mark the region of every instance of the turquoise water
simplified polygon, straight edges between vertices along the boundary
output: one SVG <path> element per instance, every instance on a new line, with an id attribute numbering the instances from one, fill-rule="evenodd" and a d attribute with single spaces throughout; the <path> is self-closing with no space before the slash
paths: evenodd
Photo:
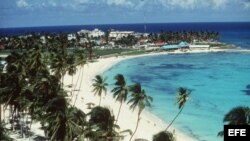
<path id="1" fill-rule="evenodd" d="M 173 125 L 175 127 L 202 141 L 223 141 L 223 138 L 217 137 L 217 133 L 223 129 L 223 117 L 233 107 L 242 105 L 246 106 L 250 106 L 250 54 L 238 53 L 209 53 L 205 54 L 191 54 L 169 55 L 152 56 L 136 58 L 124 61 L 114 66 L 103 74 L 108 77 L 108 80 L 110 84 L 114 83 L 113 78 L 117 73 L 122 73 L 126 78 L 129 84 L 136 82 L 140 82 L 148 94 L 154 98 L 153 107 L 149 110 L 159 117 L 167 122 L 171 121 L 178 112 L 178 109 L 176 103 L 177 89 L 182 86 L 191 89 L 192 91 L 191 97 L 187 103 L 182 113 Z"/>

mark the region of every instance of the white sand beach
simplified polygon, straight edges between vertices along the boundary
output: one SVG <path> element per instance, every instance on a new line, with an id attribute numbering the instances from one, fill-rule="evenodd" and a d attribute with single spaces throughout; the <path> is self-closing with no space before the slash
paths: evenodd
<path id="1" fill-rule="evenodd" d="M 198 50 L 183 52 L 178 50 L 173 52 L 164 52 L 150 53 L 141 55 L 131 56 L 122 56 L 105 58 L 101 58 L 94 62 L 89 63 L 84 65 L 82 70 L 78 65 L 78 71 L 73 77 L 73 87 L 75 90 L 72 98 L 70 95 L 69 97 L 71 100 L 71 104 L 75 104 L 76 107 L 82 110 L 86 113 L 90 112 L 90 109 L 88 109 L 88 103 L 94 103 L 94 106 L 98 106 L 99 102 L 99 97 L 94 95 L 92 91 L 93 87 L 92 86 L 93 80 L 96 75 L 101 74 L 105 71 L 111 68 L 115 64 L 127 59 L 152 55 L 162 55 L 184 53 L 196 53 L 219 52 L 230 52 L 230 50 L 216 49 L 211 50 Z M 151 141 L 154 134 L 159 132 L 165 130 L 168 124 L 148 111 L 144 110 L 141 115 L 141 118 L 138 129 L 136 133 L 133 138 L 134 139 L 142 138 Z M 133 112 L 132 112 L 127 104 L 123 104 L 119 117 L 117 124 L 120 126 L 120 131 L 129 129 L 133 132 L 136 126 L 138 112 L 137 109 Z M 120 104 L 114 100 L 111 92 L 107 92 L 107 94 L 102 96 L 102 100 L 101 105 L 102 106 L 110 108 L 115 116 L 116 118 Z M 185 133 L 171 127 L 169 131 L 174 133 L 177 141 L 196 141 L 198 140 Z M 39 128 L 41 127 L 39 123 L 33 123 L 31 130 L 35 135 L 43 136 L 43 131 Z M 66 75 L 64 78 L 64 85 L 66 86 L 72 84 L 72 76 Z M 12 136 L 15 140 L 20 141 L 31 140 L 29 139 L 25 139 L 21 138 L 14 134 Z M 123 134 L 126 135 L 123 141 L 127 141 L 131 138 L 129 134 Z M 76 87 L 76 84 L 78 77 L 83 79 L 82 83 L 78 82 Z M 66 87 L 66 89 L 71 90 L 72 88 Z"/>
<path id="2" fill-rule="evenodd" d="M 100 59 L 96 62 L 90 63 L 84 66 L 83 73 L 83 79 L 82 86 L 80 86 L 80 90 L 76 102 L 76 106 L 81 109 L 86 113 L 90 111 L 87 107 L 86 103 L 94 103 L 97 107 L 99 103 L 99 97 L 94 95 L 92 91 L 93 87 L 92 86 L 93 81 L 92 80 L 96 75 L 101 73 L 107 70 L 117 63 L 123 60 L 142 56 L 151 55 L 156 55 L 156 54 L 144 54 L 146 55 L 130 56 L 123 56 L 106 58 Z M 142 113 L 140 123 L 137 131 L 133 139 L 142 138 L 151 141 L 154 134 L 164 130 L 167 126 L 167 124 L 157 117 L 145 110 Z M 120 131 L 129 129 L 133 132 L 136 126 L 137 116 L 137 109 L 133 113 L 127 104 L 123 104 L 119 118 L 117 124 L 121 127 Z M 116 117 L 120 104 L 119 102 L 115 102 L 115 99 L 113 99 L 112 95 L 109 91 L 106 96 L 103 93 L 102 99 L 101 106 L 109 107 L 113 112 Z M 195 139 L 189 136 L 184 133 L 182 133 L 175 129 L 168 130 L 172 132 L 174 131 L 177 139 L 177 141 L 195 141 Z M 71 84 L 72 77 L 67 75 L 65 78 L 65 83 Z M 78 71 L 74 78 L 75 82 L 80 72 Z M 124 140 L 128 141 L 131 135 L 127 135 Z M 163 53 L 157 53 L 158 56 L 160 54 L 168 54 L 165 52 Z M 74 99 L 72 102 L 74 103 Z"/>

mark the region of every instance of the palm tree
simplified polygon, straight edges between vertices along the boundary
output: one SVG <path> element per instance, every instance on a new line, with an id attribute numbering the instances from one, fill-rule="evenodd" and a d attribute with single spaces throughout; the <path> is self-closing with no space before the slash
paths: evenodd
<path id="1" fill-rule="evenodd" d="M 71 83 L 70 87 L 71 85 L 71 94 L 73 91 L 73 82 L 74 74 L 75 74 L 77 70 L 76 65 L 76 58 L 72 55 L 74 54 L 71 54 L 67 56 L 66 61 L 67 66 L 66 67 L 66 71 L 68 72 L 68 76 L 69 74 L 72 78 Z"/>
<path id="2" fill-rule="evenodd" d="M 93 91 L 95 95 L 97 94 L 100 98 L 99 103 L 99 105 L 100 107 L 102 96 L 103 91 L 106 95 L 107 91 L 107 86 L 108 84 L 106 83 L 106 79 L 102 78 L 102 76 L 98 75 L 97 76 L 96 74 L 95 79 L 93 79 L 94 83 L 92 84 L 93 88 Z"/>
<path id="3" fill-rule="evenodd" d="M 230 110 L 225 116 L 223 121 L 229 124 L 230 125 L 246 125 L 250 124 L 250 108 L 248 107 L 239 106 L 237 107 L 236 107 Z"/>
<path id="4" fill-rule="evenodd" d="M 120 134 L 127 132 L 131 133 L 131 131 L 130 130 L 126 130 L 119 132 L 117 132 L 117 129 L 119 129 L 119 126 L 114 123 L 115 119 L 115 117 L 113 116 L 108 108 L 98 106 L 94 108 L 93 108 L 91 112 L 89 113 L 90 117 L 85 133 L 85 136 L 93 141 L 115 141 L 120 139 L 124 137 L 124 136 Z"/>
<path id="5" fill-rule="evenodd" d="M 175 141 L 175 137 L 174 136 L 171 132 L 166 131 L 162 131 L 158 133 L 153 136 L 153 141 Z"/>
<path id="6" fill-rule="evenodd" d="M 125 102 L 127 98 L 128 94 L 128 87 L 127 87 L 125 79 L 123 75 L 121 74 L 117 74 L 115 77 L 116 82 L 115 83 L 115 88 L 112 89 L 114 99 L 115 97 L 117 102 L 118 100 L 120 103 L 119 111 L 118 112 L 116 122 L 117 123 L 119 116 L 120 112 L 123 102 Z"/>
<path id="7" fill-rule="evenodd" d="M 61 79 L 61 84 L 62 82 L 61 86 L 63 87 L 63 77 L 65 74 L 66 73 L 65 68 L 65 61 L 66 63 L 64 56 L 58 53 L 54 53 L 53 55 L 52 53 L 51 63 L 51 67 L 52 71 L 54 74 L 55 75 L 59 78 Z"/>
<path id="8" fill-rule="evenodd" d="M 168 126 L 167 125 L 166 132 L 168 129 L 173 123 L 182 111 L 184 107 L 186 102 L 187 102 L 188 99 L 190 94 L 191 94 L 191 90 L 181 87 L 178 89 L 178 95 L 177 100 L 178 108 L 180 109 L 176 116 L 174 118 Z"/>
<path id="9" fill-rule="evenodd" d="M 130 139 L 130 141 L 131 141 L 137 130 L 139 124 L 140 118 L 140 116 L 142 112 L 146 106 L 151 107 L 151 103 L 153 100 L 153 98 L 149 96 L 147 96 L 145 90 L 141 88 L 141 84 L 139 83 L 137 83 L 135 84 L 130 87 L 130 91 L 132 92 L 131 96 L 132 98 L 127 102 L 130 103 L 131 103 L 130 108 L 131 109 L 134 111 L 134 110 L 137 106 L 139 110 L 138 113 L 138 115 L 137 122 L 135 130 L 132 135 Z"/>
<path id="10" fill-rule="evenodd" d="M 249 107 L 237 106 L 239 107 L 232 108 L 224 117 L 223 122 L 228 124 L 229 125 L 249 125 L 250 123 L 250 109 Z M 218 136 L 222 136 L 224 135 L 224 131 L 220 131 L 218 134 Z"/>
<path id="11" fill-rule="evenodd" d="M 16 120 L 14 120 L 14 115 L 18 115 L 21 108 L 20 102 L 19 98 L 20 99 L 22 91 L 23 88 L 28 84 L 26 78 L 27 80 L 27 74 L 26 70 L 27 66 L 27 60 L 24 58 L 28 57 L 24 54 L 12 52 L 6 59 L 7 66 L 6 68 L 6 72 L 8 73 L 3 74 L 4 79 L 3 83 L 1 83 L 0 91 L 1 103 L 2 103 L 6 106 L 10 106 L 11 111 L 10 111 L 12 119 L 12 124 L 13 122 L 12 126 L 14 127 L 14 123 L 13 121 L 16 121 Z M 18 121 L 19 120 L 17 117 L 17 120 Z"/>
<path id="12" fill-rule="evenodd" d="M 85 114 L 81 111 L 74 107 L 69 107 L 67 102 L 64 96 L 60 94 L 60 95 L 53 96 L 48 102 L 46 106 L 44 106 L 45 110 L 46 113 L 42 116 L 40 120 L 41 120 L 43 124 L 43 128 L 47 137 L 51 140 L 55 140 L 66 141 L 72 140 L 82 134 L 83 134 L 83 130 L 85 125 Z"/>
<path id="13" fill-rule="evenodd" d="M 79 74 L 74 88 L 73 90 L 75 90 L 78 84 L 79 79 L 80 79 L 79 90 L 82 84 L 83 76 L 83 66 L 87 63 L 86 60 L 86 56 L 85 56 L 83 51 L 77 50 L 79 51 L 75 52 L 76 58 L 75 64 L 76 66 L 80 66 Z M 79 92 L 78 90 L 74 101 L 74 105 L 75 105 Z M 73 94 L 72 97 L 74 94 L 73 92 Z"/>

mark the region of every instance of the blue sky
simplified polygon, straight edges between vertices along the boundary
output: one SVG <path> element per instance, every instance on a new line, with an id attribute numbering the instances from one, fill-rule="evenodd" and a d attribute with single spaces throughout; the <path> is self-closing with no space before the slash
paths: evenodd
<path id="1" fill-rule="evenodd" d="M 188 22 L 214 22 L 237 21 L 250 21 L 250 0 L 0 0 L 0 27 L 16 27 L 39 26 L 64 25 L 77 25 L 100 24 L 132 23 L 141 23 L 145 22 L 150 23 Z"/>

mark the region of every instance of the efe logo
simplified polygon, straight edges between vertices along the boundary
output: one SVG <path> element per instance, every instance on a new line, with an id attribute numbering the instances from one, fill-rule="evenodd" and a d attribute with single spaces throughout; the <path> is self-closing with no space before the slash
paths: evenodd
<path id="1" fill-rule="evenodd" d="M 228 136 L 246 136 L 246 129 L 228 129 Z"/>
<path id="2" fill-rule="evenodd" d="M 250 125 L 224 125 L 224 141 L 249 141 L 250 133 Z"/>

